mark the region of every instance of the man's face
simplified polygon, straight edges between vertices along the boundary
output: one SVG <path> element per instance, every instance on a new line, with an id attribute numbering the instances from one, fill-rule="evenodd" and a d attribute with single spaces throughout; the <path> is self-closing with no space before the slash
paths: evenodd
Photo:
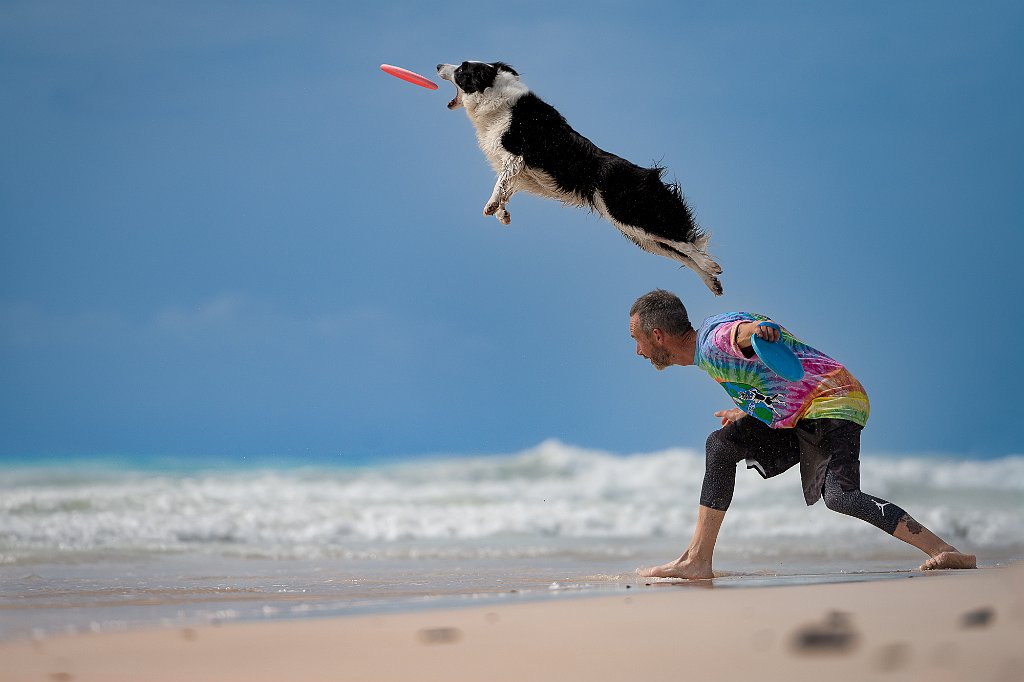
<path id="1" fill-rule="evenodd" d="M 647 334 L 642 330 L 638 315 L 633 315 L 630 319 L 630 334 L 636 343 L 636 354 L 650 361 L 654 367 L 660 371 L 665 369 L 672 364 L 669 352 L 662 344 L 659 339 L 661 332 L 657 329 L 652 330 L 651 334 Z"/>

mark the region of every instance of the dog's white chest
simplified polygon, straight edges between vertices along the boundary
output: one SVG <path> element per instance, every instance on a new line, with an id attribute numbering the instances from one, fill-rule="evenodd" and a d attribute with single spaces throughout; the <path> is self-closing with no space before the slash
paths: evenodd
<path id="1" fill-rule="evenodd" d="M 508 108 L 502 111 L 478 112 L 470 116 L 475 129 L 478 144 L 492 167 L 496 171 L 500 171 L 509 152 L 502 145 L 502 138 L 508 130 L 511 120 L 511 112 Z"/>
<path id="2" fill-rule="evenodd" d="M 504 163 L 508 152 L 502 144 L 502 138 L 508 130 L 512 120 L 512 110 L 510 105 L 502 106 L 478 106 L 472 110 L 467 106 L 466 111 L 476 133 L 476 141 L 491 167 L 498 171 Z"/>

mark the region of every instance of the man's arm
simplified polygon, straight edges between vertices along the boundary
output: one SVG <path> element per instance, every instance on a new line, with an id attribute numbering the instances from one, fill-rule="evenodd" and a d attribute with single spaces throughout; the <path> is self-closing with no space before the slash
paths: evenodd
<path id="1" fill-rule="evenodd" d="M 759 337 L 767 341 L 772 342 L 778 341 L 781 337 L 780 331 L 774 327 L 763 325 L 762 322 L 740 322 L 734 329 L 734 340 L 736 345 L 743 353 L 745 357 L 752 357 L 754 354 L 751 341 L 751 337 L 755 334 Z"/>

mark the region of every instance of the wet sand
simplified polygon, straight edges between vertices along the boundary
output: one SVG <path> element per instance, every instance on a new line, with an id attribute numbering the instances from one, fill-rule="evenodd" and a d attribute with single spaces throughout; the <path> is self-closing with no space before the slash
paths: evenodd
<path id="1" fill-rule="evenodd" d="M 0 643 L 0 680 L 70 681 L 364 680 L 621 680 L 673 678 L 711 680 L 929 680 L 1022 680 L 1024 669 L 1024 564 L 1010 567 L 908 574 L 887 580 L 733 589 L 641 581 L 615 595 L 393 614 L 75 635 Z"/>

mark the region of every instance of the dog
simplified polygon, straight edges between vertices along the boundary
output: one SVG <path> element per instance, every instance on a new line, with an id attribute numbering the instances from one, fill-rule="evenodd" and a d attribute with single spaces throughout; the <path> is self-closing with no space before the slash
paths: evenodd
<path id="1" fill-rule="evenodd" d="M 448 104 L 448 109 L 464 108 L 476 132 L 478 143 L 497 175 L 497 182 L 483 209 L 484 215 L 493 215 L 504 225 L 511 223 L 507 203 L 515 192 L 524 191 L 595 211 L 612 223 L 625 237 L 647 252 L 673 259 L 694 270 L 715 295 L 722 295 L 721 267 L 706 250 L 710 235 L 698 226 L 678 184 L 663 182 L 664 167 L 642 168 L 614 154 L 604 151 L 574 130 L 557 110 L 530 91 L 512 67 L 502 62 L 463 61 L 461 65 L 437 64 L 438 76 L 455 84 L 457 94 Z"/>

